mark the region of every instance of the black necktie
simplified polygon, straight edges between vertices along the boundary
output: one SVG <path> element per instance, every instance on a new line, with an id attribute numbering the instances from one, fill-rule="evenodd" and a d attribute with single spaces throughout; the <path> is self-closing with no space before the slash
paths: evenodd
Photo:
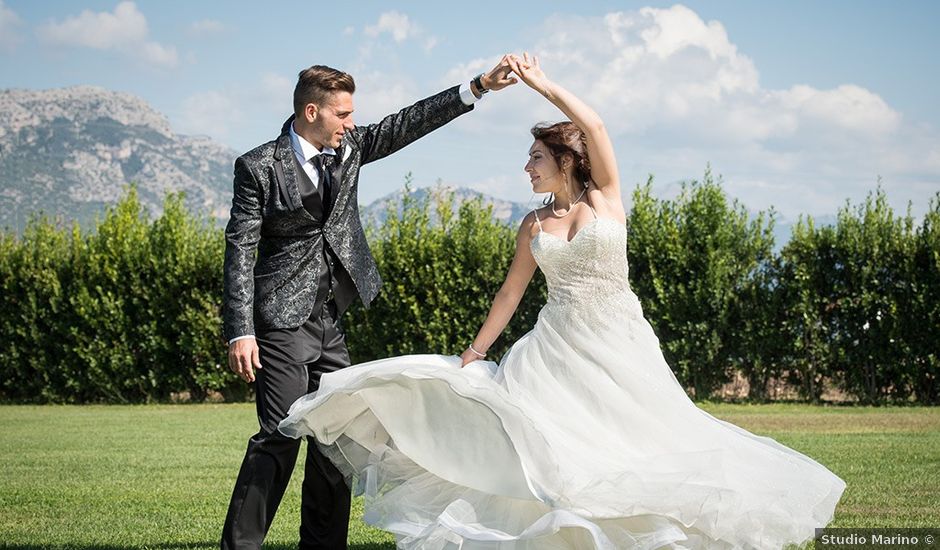
<path id="1" fill-rule="evenodd" d="M 324 214 L 324 220 L 328 216 L 331 208 L 332 174 L 333 155 L 322 153 L 315 156 L 310 160 L 318 172 L 318 191 L 320 191 Z"/>

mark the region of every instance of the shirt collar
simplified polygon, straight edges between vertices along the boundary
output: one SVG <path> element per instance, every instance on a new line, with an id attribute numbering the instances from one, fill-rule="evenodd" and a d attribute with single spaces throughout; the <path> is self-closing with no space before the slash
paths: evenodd
<path id="1" fill-rule="evenodd" d="M 297 156 L 302 158 L 305 163 L 315 156 L 321 153 L 335 155 L 335 151 L 332 147 L 324 146 L 320 151 L 312 144 L 295 132 L 292 122 L 289 126 L 289 135 L 292 148 Z"/>

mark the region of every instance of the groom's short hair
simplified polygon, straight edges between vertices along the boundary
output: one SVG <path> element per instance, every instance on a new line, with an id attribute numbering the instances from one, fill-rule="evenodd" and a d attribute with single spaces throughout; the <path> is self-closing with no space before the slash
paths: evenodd
<path id="1" fill-rule="evenodd" d="M 353 77 L 348 73 L 323 65 L 314 65 L 306 69 L 300 71 L 294 93 L 294 111 L 297 116 L 301 115 L 306 105 L 310 103 L 321 105 L 325 102 L 329 94 L 339 91 L 344 91 L 352 94 L 355 90 L 355 83 Z"/>

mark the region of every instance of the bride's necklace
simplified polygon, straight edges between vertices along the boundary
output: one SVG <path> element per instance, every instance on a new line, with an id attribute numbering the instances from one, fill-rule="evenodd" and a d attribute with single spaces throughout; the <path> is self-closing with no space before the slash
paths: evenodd
<path id="1" fill-rule="evenodd" d="M 556 217 L 561 218 L 566 217 L 571 212 L 573 208 L 580 200 L 583 196 L 587 189 L 585 187 L 581 192 L 575 200 L 570 204 L 567 212 L 563 216 L 556 211 L 554 206 L 555 202 L 553 199 L 551 206 L 552 210 Z"/>

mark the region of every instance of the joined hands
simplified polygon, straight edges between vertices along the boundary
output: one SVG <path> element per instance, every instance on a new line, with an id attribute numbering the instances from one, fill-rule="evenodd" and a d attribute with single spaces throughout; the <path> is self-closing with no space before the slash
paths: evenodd
<path id="1" fill-rule="evenodd" d="M 497 91 L 517 83 L 518 79 L 509 75 L 513 73 L 510 63 L 510 57 L 514 54 L 506 54 L 494 68 L 482 75 L 481 82 L 487 91 Z"/>
<path id="2" fill-rule="evenodd" d="M 526 52 L 521 56 L 514 54 L 506 54 L 494 68 L 481 76 L 481 83 L 486 90 L 497 91 L 517 83 L 520 79 L 529 86 L 543 95 L 547 95 L 551 83 L 541 68 L 537 57 Z"/>
<path id="3" fill-rule="evenodd" d="M 538 59 L 535 55 L 530 56 L 528 52 L 524 52 L 522 57 L 514 54 L 510 54 L 507 61 L 513 73 L 519 76 L 526 85 L 543 95 L 547 95 L 551 83 L 541 68 Z"/>

